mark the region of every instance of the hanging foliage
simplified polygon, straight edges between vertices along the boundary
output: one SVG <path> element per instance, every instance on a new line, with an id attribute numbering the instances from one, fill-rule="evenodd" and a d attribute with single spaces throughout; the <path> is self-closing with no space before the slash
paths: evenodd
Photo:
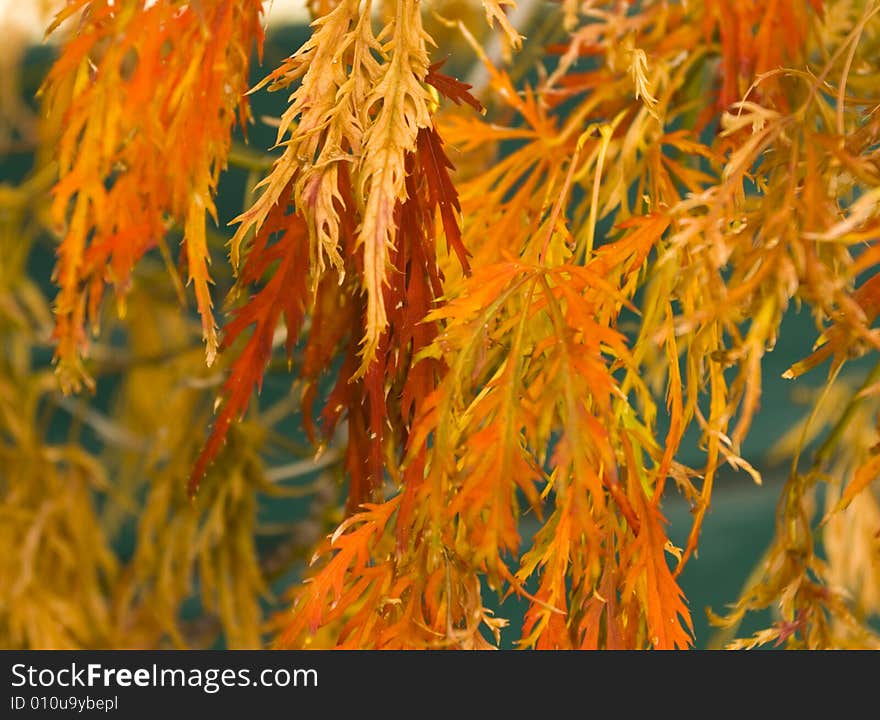
<path id="1" fill-rule="evenodd" d="M 727 615 L 711 615 L 728 647 L 879 647 L 871 622 L 878 615 L 878 369 L 857 380 L 842 371 L 880 348 L 874 324 L 880 310 L 880 64 L 880 3 L 875 0 L 735 0 L 556 3 L 351 0 L 312 3 L 308 37 L 274 67 L 261 68 L 266 8 L 259 0 L 65 0 L 49 27 L 62 42 L 43 86 L 37 164 L 28 181 L 0 188 L 4 266 L 0 278 L 0 328 L 9 348 L 0 366 L 0 426 L 2 539 L 13 552 L 0 565 L 0 637 L 14 647 L 196 646 L 220 632 L 233 647 L 397 649 L 522 647 L 540 649 L 686 649 L 701 641 L 680 577 L 701 546 L 701 530 L 724 465 L 761 484 L 761 462 L 743 449 L 760 407 L 766 364 L 792 311 L 811 312 L 817 335 L 784 375 L 799 387 L 829 366 L 820 392 L 809 391 L 809 417 L 780 441 L 774 454 L 790 459 L 772 543 Z M 29 245 L 45 230 L 58 237 L 53 311 L 25 271 Z M 232 145 L 254 120 L 249 104 L 284 90 L 272 147 Z M 257 541 L 262 510 L 297 495 L 311 498 L 307 517 L 283 524 L 272 553 Z M 229 164 L 249 171 L 244 203 L 228 232 L 216 228 L 219 183 Z M 63 444 L 51 443 L 39 418 L 64 409 L 75 426 Z M 116 381 L 113 404 L 99 411 L 70 393 Z M 735 637 L 747 612 L 775 608 L 772 624 L 748 638 Z M 689 526 L 669 528 L 664 507 L 677 492 L 691 505 Z M 113 550 L 126 517 L 136 524 L 135 550 L 126 561 Z M 520 627 L 512 628 L 496 602 L 513 595 L 526 607 Z M 57 380 L 29 355 L 51 334 Z M 262 610 L 273 581 L 286 576 L 286 607 Z M 209 622 L 184 620 L 183 603 L 197 595 Z M 76 434 L 82 424 L 101 440 L 97 451 Z M 108 285 L 116 296 L 116 318 L 102 307 Z M 192 285 L 199 330 L 184 311 Z"/>

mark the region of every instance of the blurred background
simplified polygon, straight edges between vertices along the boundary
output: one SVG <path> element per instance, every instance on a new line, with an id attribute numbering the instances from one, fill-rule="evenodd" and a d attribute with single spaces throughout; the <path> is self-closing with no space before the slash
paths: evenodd
<path id="1" fill-rule="evenodd" d="M 131 393 L 131 367 L 139 350 L 130 344 L 134 334 L 152 326 L 159 335 L 141 358 L 145 371 L 179 360 L 161 352 L 162 343 L 180 332 L 183 344 L 199 358 L 198 320 L 191 315 L 182 330 L 168 318 L 180 312 L 159 256 L 147 258 L 139 273 L 135 295 L 149 296 L 156 309 L 152 316 L 140 317 L 131 298 L 128 325 L 109 312 L 102 345 L 97 345 L 97 393 L 74 398 L 62 397 L 51 384 L 51 317 L 47 314 L 54 291 L 51 278 L 56 240 L 44 222 L 45 195 L 50 185 L 40 171 L 37 91 L 55 55 L 55 45 L 43 41 L 43 30 L 54 2 L 34 0 L 0 0 L 0 222 L 4 252 L 22 255 L 14 263 L 7 254 L 0 261 L 0 337 L 8 373 L 26 366 L 28 376 L 44 378 L 31 416 L 23 404 L 20 421 L 28 425 L 33 442 L 62 446 L 75 442 L 104 465 L 103 482 L 89 490 L 112 550 L 123 564 L 145 538 L 131 503 L 145 502 L 151 467 L 174 480 L 173 464 L 191 457 L 192 449 L 182 449 L 178 460 L 143 460 L 169 432 L 163 425 L 146 423 L 146 400 Z M 794 385 L 780 378 L 784 369 L 807 354 L 817 334 L 812 318 L 790 311 L 775 350 L 766 359 L 761 409 L 745 447 L 745 456 L 763 472 L 764 484 L 758 487 L 746 473 L 722 472 L 702 534 L 699 553 L 686 568 L 681 581 L 693 614 L 698 648 L 708 646 L 713 635 L 704 608 L 720 611 L 734 600 L 773 535 L 775 505 L 788 469 L 786 463 L 772 459 L 772 449 L 803 415 L 811 384 L 822 381 L 822 371 Z M 340 486 L 339 452 L 331 445 L 316 463 L 298 428 L 296 393 L 282 361 L 268 373 L 257 414 L 240 428 L 241 444 L 257 451 L 262 468 L 253 472 L 241 457 L 245 486 L 254 472 L 259 478 L 258 506 L 255 511 L 256 554 L 270 585 L 260 601 L 269 608 L 283 607 L 283 590 L 298 577 L 308 548 L 337 521 Z M 226 224 L 242 210 L 275 132 L 270 120 L 283 112 L 287 93 L 253 95 L 255 123 L 249 132 L 249 146 L 238 134 L 235 148 L 253 167 L 231 167 L 222 180 L 218 200 L 220 223 L 212 240 L 217 299 L 224 297 L 232 281 L 224 255 Z M 263 66 L 254 68 L 255 83 L 307 38 L 307 12 L 302 2 L 275 0 L 267 6 L 268 35 Z M 197 581 L 174 590 L 184 601 L 186 643 L 222 647 L 229 642 L 217 629 L 223 600 L 204 595 Z M 187 381 L 200 393 L 184 417 L 207 426 L 217 377 L 201 370 Z M 663 503 L 673 543 L 684 544 L 690 526 L 689 507 L 673 490 Z M 513 621 L 505 645 L 509 648 L 524 607 L 513 597 L 499 610 Z M 479 86 L 482 74 L 469 58 L 450 58 L 450 65 Z M 10 451 L 0 456 L 0 483 L 16 474 L 20 457 Z M 525 2 L 521 27 L 538 27 L 543 6 Z M 21 442 L 23 429 L 12 431 L 7 417 L 0 442 Z M 680 461 L 699 464 L 699 451 L 692 437 Z M 767 624 L 767 618 L 749 617 L 740 635 Z M 233 572 L 252 572 L 241 558 L 222 567 Z M 210 519 L 199 516 L 192 537 L 211 529 Z M 534 52 L 547 37 L 537 33 L 523 53 Z M 11 275 L 22 270 L 30 283 L 26 291 Z M 267 420 L 272 432 L 258 436 Z M 852 371 L 857 376 L 862 366 L 854 363 Z M 137 382 L 150 382 L 148 373 Z M 125 481 L 112 489 L 118 477 Z"/>

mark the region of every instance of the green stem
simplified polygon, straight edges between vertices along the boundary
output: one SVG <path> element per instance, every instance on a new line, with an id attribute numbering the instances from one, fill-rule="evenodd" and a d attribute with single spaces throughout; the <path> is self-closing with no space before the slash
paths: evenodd
<path id="1" fill-rule="evenodd" d="M 242 143 L 234 142 L 231 147 L 227 157 L 227 164 L 240 168 L 256 172 L 265 172 L 271 169 L 274 165 L 275 159 L 272 155 L 259 153 L 253 151 Z"/>

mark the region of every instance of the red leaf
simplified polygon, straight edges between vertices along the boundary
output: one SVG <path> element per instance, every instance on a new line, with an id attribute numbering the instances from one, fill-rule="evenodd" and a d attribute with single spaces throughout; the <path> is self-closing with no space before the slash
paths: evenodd
<path id="1" fill-rule="evenodd" d="M 286 348 L 289 358 L 301 328 L 308 299 L 307 270 L 309 259 L 308 234 L 304 221 L 296 215 L 286 215 L 284 206 L 276 205 L 254 240 L 242 272 L 242 283 L 247 284 L 257 283 L 277 259 L 278 265 L 266 285 L 235 313 L 231 321 L 225 326 L 220 350 L 228 350 L 249 326 L 254 326 L 253 332 L 233 362 L 222 390 L 223 404 L 209 437 L 195 463 L 189 482 L 189 493 L 195 495 L 202 477 L 223 446 L 231 424 L 242 416 L 249 404 L 254 388 L 260 389 L 265 369 L 271 357 L 273 335 L 283 313 L 287 333 Z M 269 240 L 276 232 L 281 235 L 271 247 Z"/>
<path id="2" fill-rule="evenodd" d="M 465 102 L 476 110 L 482 113 L 484 109 L 482 105 L 469 91 L 472 86 L 442 73 L 436 71 L 444 64 L 445 60 L 436 63 L 430 66 L 429 71 L 424 80 L 434 87 L 443 95 L 458 105 Z"/>
<path id="3" fill-rule="evenodd" d="M 465 272 L 470 273 L 468 258 L 469 254 L 462 241 L 458 215 L 460 208 L 457 192 L 449 176 L 448 170 L 455 169 L 443 151 L 443 141 L 434 127 L 420 130 L 417 139 L 418 157 L 427 181 L 429 198 L 431 206 L 439 206 L 448 246 L 454 250 Z"/>

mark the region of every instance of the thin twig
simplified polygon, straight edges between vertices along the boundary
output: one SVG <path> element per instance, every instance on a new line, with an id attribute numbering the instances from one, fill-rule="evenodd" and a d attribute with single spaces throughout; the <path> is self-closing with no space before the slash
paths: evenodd
<path id="1" fill-rule="evenodd" d="M 133 433 L 121 425 L 80 400 L 65 396 L 57 392 L 53 397 L 58 406 L 66 410 L 74 417 L 80 420 L 89 427 L 104 441 L 127 450 L 138 452 L 145 452 L 149 449 L 150 445 L 146 438 L 141 437 Z"/>
<path id="2" fill-rule="evenodd" d="M 276 158 L 268 154 L 256 153 L 245 145 L 241 143 L 232 143 L 227 159 L 230 165 L 255 172 L 261 173 L 272 169 Z"/>
<path id="3" fill-rule="evenodd" d="M 276 483 L 304 476 L 336 464 L 341 458 L 341 452 L 336 448 L 330 448 L 315 458 L 297 461 L 272 468 L 266 472 L 266 478 L 269 482 Z"/>

